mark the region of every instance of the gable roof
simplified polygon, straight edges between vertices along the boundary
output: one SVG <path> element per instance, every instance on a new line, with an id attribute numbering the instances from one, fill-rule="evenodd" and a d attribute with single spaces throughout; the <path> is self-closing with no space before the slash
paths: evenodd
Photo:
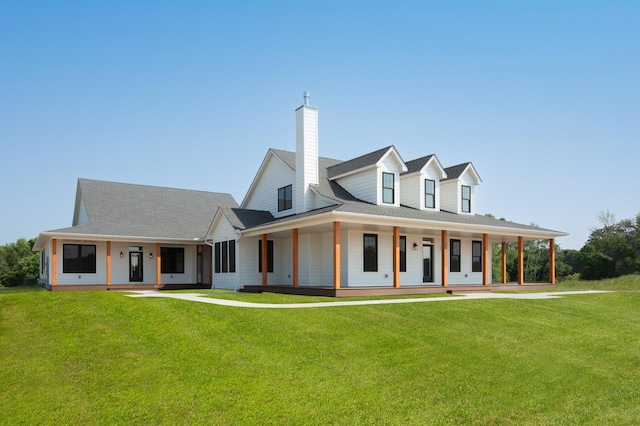
<path id="1" fill-rule="evenodd" d="M 474 176 L 476 180 L 476 184 L 481 184 L 482 180 L 471 162 L 468 162 L 453 166 L 444 169 L 447 175 L 446 180 L 458 179 L 465 171 L 469 170 Z"/>
<path id="2" fill-rule="evenodd" d="M 88 223 L 46 232 L 53 234 L 71 234 L 103 236 L 190 240 L 200 239 L 205 236 L 214 214 L 219 207 L 238 207 L 231 194 L 122 183 L 84 179 L 78 179 L 75 221 L 77 217 L 79 203 L 83 203 Z"/>
<path id="3" fill-rule="evenodd" d="M 392 145 L 378 150 L 332 166 L 327 169 L 327 174 L 330 179 L 334 179 L 337 177 L 349 174 L 366 168 L 373 167 L 389 153 L 392 152 L 396 155 L 398 160 L 406 167 L 402 159 L 394 146 Z"/>
<path id="4" fill-rule="evenodd" d="M 446 179 L 447 175 L 444 168 L 438 159 L 435 155 L 436 154 L 433 154 L 406 162 L 407 170 L 406 172 L 402 173 L 402 175 L 406 175 L 419 172 L 431 162 L 435 163 L 436 167 L 440 171 L 441 179 Z"/>

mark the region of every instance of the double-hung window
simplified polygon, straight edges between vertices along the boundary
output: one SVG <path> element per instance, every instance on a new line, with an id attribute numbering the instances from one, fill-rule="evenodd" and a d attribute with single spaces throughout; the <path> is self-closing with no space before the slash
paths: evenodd
<path id="1" fill-rule="evenodd" d="M 169 273 L 180 274 L 184 273 L 184 248 L 166 247 L 161 247 L 161 273 Z"/>
<path id="2" fill-rule="evenodd" d="M 461 192 L 462 212 L 466 213 L 470 213 L 471 211 L 471 188 L 470 186 L 462 185 L 461 190 Z"/>
<path id="3" fill-rule="evenodd" d="M 472 272 L 482 272 L 483 249 L 482 245 L 482 241 L 472 241 Z"/>
<path id="4" fill-rule="evenodd" d="M 63 244 L 63 273 L 96 273 L 96 245 L 69 244 Z"/>
<path id="5" fill-rule="evenodd" d="M 282 187 L 278 189 L 278 211 L 288 210 L 292 208 L 292 185 L 287 185 L 289 186 Z"/>
<path id="6" fill-rule="evenodd" d="M 233 273 L 236 271 L 235 252 L 235 240 L 228 240 L 230 241 L 216 242 L 214 246 L 215 266 L 215 273 Z"/>
<path id="7" fill-rule="evenodd" d="M 450 239 L 450 272 L 461 272 L 461 241 L 457 239 Z"/>
<path id="8" fill-rule="evenodd" d="M 382 199 L 383 203 L 390 204 L 394 204 L 395 202 L 394 191 L 395 193 L 394 174 L 390 173 L 382 172 Z"/>
<path id="9" fill-rule="evenodd" d="M 424 208 L 435 208 L 436 204 L 436 189 L 435 180 L 425 179 L 424 185 L 424 193 L 425 199 L 424 197 Z"/>
<path id="10" fill-rule="evenodd" d="M 363 272 L 378 272 L 378 252 L 377 248 L 378 244 L 378 234 L 364 234 L 363 239 Z"/>

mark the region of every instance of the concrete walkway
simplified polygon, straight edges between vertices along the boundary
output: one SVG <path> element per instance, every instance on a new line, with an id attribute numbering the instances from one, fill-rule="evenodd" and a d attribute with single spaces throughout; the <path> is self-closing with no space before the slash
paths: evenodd
<path id="1" fill-rule="evenodd" d="M 417 303 L 474 300 L 483 299 L 551 299 L 563 297 L 567 295 L 608 293 L 612 291 L 594 290 L 585 290 L 583 291 L 549 292 L 529 293 L 477 293 L 459 294 L 458 296 L 436 297 L 393 299 L 382 299 L 351 301 L 319 302 L 282 304 L 262 303 L 255 303 L 232 300 L 219 299 L 202 294 L 188 293 L 170 293 L 158 291 L 137 291 L 127 296 L 135 298 L 151 297 L 160 298 L 167 298 L 233 307 L 248 308 L 289 309 L 329 307 L 342 306 L 375 305 L 406 303 Z"/>

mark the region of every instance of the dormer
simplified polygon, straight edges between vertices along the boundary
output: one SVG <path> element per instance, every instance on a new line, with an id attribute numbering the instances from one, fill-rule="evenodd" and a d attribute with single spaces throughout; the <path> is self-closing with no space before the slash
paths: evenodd
<path id="1" fill-rule="evenodd" d="M 446 168 L 445 171 L 447 178 L 440 183 L 441 193 L 441 209 L 460 214 L 475 214 L 475 187 L 483 183 L 471 162 L 469 162 Z"/>
<path id="2" fill-rule="evenodd" d="M 403 173 L 400 178 L 401 188 L 401 204 L 417 209 L 439 211 L 440 209 L 440 181 L 447 178 L 445 170 L 435 155 L 429 155 L 406 163 L 407 171 Z"/>
<path id="3" fill-rule="evenodd" d="M 328 178 L 336 182 L 355 197 L 367 202 L 378 205 L 400 207 L 400 175 L 407 171 L 407 167 L 394 146 L 390 146 L 338 164 L 327 169 Z"/>

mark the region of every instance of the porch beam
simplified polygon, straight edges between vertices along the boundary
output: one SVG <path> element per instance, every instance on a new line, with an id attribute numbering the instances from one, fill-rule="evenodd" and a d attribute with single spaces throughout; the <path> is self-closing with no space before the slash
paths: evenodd
<path id="1" fill-rule="evenodd" d="M 262 264 L 262 283 L 261 281 L 262 286 L 267 286 L 268 283 L 267 278 L 267 272 L 268 268 L 267 264 L 268 260 L 267 251 L 267 234 L 262 234 L 261 244 L 262 250 L 261 256 Z"/>
<path id="2" fill-rule="evenodd" d="M 341 247 L 340 242 L 341 237 L 340 234 L 340 222 L 333 222 L 333 286 L 334 289 L 340 289 L 340 273 L 341 275 L 340 266 Z"/>
<path id="3" fill-rule="evenodd" d="M 57 284 L 57 239 L 53 238 L 52 241 L 52 251 L 51 272 L 50 270 L 51 276 L 51 286 L 56 286 Z"/>
<path id="4" fill-rule="evenodd" d="M 448 230 L 441 230 L 441 252 L 442 286 L 445 287 L 448 285 L 448 263 L 449 251 Z"/>
<path id="5" fill-rule="evenodd" d="M 112 267 L 111 262 L 111 241 L 107 241 L 106 244 L 106 285 L 109 286 L 111 285 L 111 272 Z"/>
<path id="6" fill-rule="evenodd" d="M 501 244 L 501 256 L 502 260 L 501 264 L 502 270 L 502 284 L 506 284 L 507 282 L 507 244 L 504 240 Z"/>
<path id="7" fill-rule="evenodd" d="M 549 269 L 550 267 L 549 275 L 549 279 L 550 283 L 555 285 L 556 283 L 555 268 L 555 238 L 554 240 L 553 238 L 549 240 Z"/>
<path id="8" fill-rule="evenodd" d="M 399 242 L 400 238 L 399 233 L 399 227 L 394 225 L 393 230 L 393 285 L 396 289 L 400 287 L 400 246 Z"/>
<path id="9" fill-rule="evenodd" d="M 523 237 L 519 235 L 518 240 L 518 255 L 517 253 L 518 259 L 518 285 L 522 285 L 524 282 L 524 250 Z"/>
<path id="10" fill-rule="evenodd" d="M 484 233 L 482 239 L 482 251 L 483 249 L 482 258 L 482 275 L 483 285 L 486 286 L 489 284 L 489 261 L 488 238 L 488 234 Z"/>
<path id="11" fill-rule="evenodd" d="M 298 228 L 292 229 L 292 250 L 293 258 L 292 260 L 293 264 L 292 269 L 292 273 L 293 287 L 298 287 L 299 283 L 298 279 L 299 275 L 299 244 L 298 240 L 299 232 Z"/>
<path id="12" fill-rule="evenodd" d="M 160 287 L 161 285 L 161 252 L 160 243 L 156 243 L 156 257 L 155 255 L 156 261 L 156 286 Z"/>

